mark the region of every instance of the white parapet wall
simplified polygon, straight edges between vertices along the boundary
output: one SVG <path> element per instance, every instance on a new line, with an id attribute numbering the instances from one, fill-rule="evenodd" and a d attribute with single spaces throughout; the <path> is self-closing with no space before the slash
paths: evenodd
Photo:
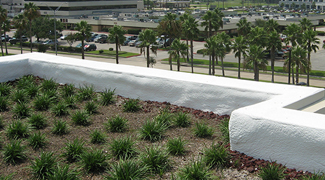
<path id="1" fill-rule="evenodd" d="M 27 54 L 3 57 L 0 58 L 0 82 L 6 82 L 30 74 L 46 78 L 52 78 L 59 83 L 70 83 L 76 86 L 93 85 L 98 92 L 107 89 L 114 89 L 117 94 L 131 98 L 138 98 L 142 100 L 165 101 L 178 105 L 214 112 L 220 115 L 231 114 L 229 130 L 230 134 L 231 149 L 236 150 L 256 158 L 276 161 L 289 167 L 313 172 L 325 169 L 325 115 L 300 111 L 299 109 L 324 97 L 324 90 L 319 88 L 303 87 L 250 81 L 177 72 L 147 68 L 90 61 L 50 55 L 39 53 Z"/>

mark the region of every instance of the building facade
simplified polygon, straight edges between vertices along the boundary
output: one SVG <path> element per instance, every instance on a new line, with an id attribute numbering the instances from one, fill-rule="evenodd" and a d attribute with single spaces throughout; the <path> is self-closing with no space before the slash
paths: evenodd
<path id="1" fill-rule="evenodd" d="M 325 0 L 280 0 L 279 3 L 280 6 L 283 3 L 285 7 L 290 8 L 291 8 L 293 4 L 295 8 L 302 8 L 304 5 L 306 9 L 313 9 L 312 5 L 314 4 L 316 9 L 323 11 L 325 8 Z"/>
<path id="2" fill-rule="evenodd" d="M 1 3 L 0 4 L 4 9 L 7 9 L 8 13 L 8 14 L 9 17 L 13 17 L 24 9 L 24 0 L 0 0 Z"/>

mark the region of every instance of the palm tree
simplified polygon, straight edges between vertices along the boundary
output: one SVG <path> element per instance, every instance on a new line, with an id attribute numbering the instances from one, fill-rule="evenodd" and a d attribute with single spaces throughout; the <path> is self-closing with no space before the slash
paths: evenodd
<path id="1" fill-rule="evenodd" d="M 313 29 L 307 29 L 302 36 L 302 40 L 304 44 L 304 46 L 307 51 L 307 86 L 309 86 L 309 75 L 311 67 L 311 60 L 310 62 L 311 57 L 311 53 L 312 51 L 316 52 L 319 48 L 317 44 L 319 44 L 319 38 L 315 37 L 317 36 L 317 32 L 312 30 Z"/>
<path id="2" fill-rule="evenodd" d="M 251 29 L 251 25 L 252 26 L 250 22 L 247 21 L 247 19 L 240 19 L 238 23 L 235 25 L 239 28 L 237 28 L 238 32 L 238 34 L 244 36 L 242 37 L 247 38 L 248 35 Z"/>
<path id="3" fill-rule="evenodd" d="M 301 35 L 301 29 L 297 24 L 291 23 L 290 25 L 286 27 L 286 29 L 282 33 L 288 37 L 285 39 L 286 44 L 291 44 L 292 47 L 296 46 L 298 41 L 300 41 Z M 290 84 L 290 75 L 291 67 L 290 69 L 291 63 L 291 50 L 289 50 L 289 57 L 288 62 L 289 60 L 288 67 L 289 65 L 288 72 L 288 84 Z"/>
<path id="4" fill-rule="evenodd" d="M 20 14 L 16 15 L 13 19 L 13 23 L 17 29 L 18 33 L 19 31 L 20 42 L 21 54 L 23 53 L 22 44 L 22 31 L 24 31 L 27 27 L 28 20 L 25 18 L 23 14 Z"/>
<path id="5" fill-rule="evenodd" d="M 246 52 L 248 48 L 247 44 L 246 46 L 246 41 L 242 35 L 240 35 L 234 39 L 233 48 L 234 54 L 235 52 L 235 57 L 238 57 L 238 79 L 240 79 L 240 73 L 241 59 L 241 55 L 246 56 Z"/>
<path id="6" fill-rule="evenodd" d="M 0 6 L 0 7 L 0 32 L 2 32 L 2 26 L 3 28 L 2 24 L 6 21 L 7 17 L 7 10 L 1 7 L 3 6 Z M 2 41 L 3 40 L 0 40 L 1 42 L 0 41 L 2 55 L 3 57 L 4 55 Z"/>
<path id="7" fill-rule="evenodd" d="M 271 61 L 272 77 L 271 81 L 274 82 L 274 69 L 275 55 L 277 50 L 281 49 L 281 45 L 282 43 L 280 37 L 279 39 L 279 35 L 276 30 L 273 30 L 269 35 L 268 33 L 267 40 L 267 46 L 270 51 Z"/>
<path id="8" fill-rule="evenodd" d="M 6 37 L 6 32 L 10 32 L 10 22 L 11 24 L 10 20 L 6 19 L 3 23 L 2 26 L 4 37 Z M 6 55 L 8 55 L 7 42 L 6 38 L 4 42 L 5 42 Z"/>
<path id="9" fill-rule="evenodd" d="M 151 44 L 155 43 L 156 39 L 156 33 L 151 29 L 147 29 L 141 32 L 140 32 L 139 36 L 139 40 L 143 42 L 140 44 L 141 50 L 141 54 L 146 52 L 147 56 L 147 66 L 149 69 L 150 63 L 150 59 L 149 52 Z M 156 54 L 157 52 L 157 48 L 156 48 L 153 46 L 152 45 L 151 51 Z"/>
<path id="10" fill-rule="evenodd" d="M 249 36 L 250 44 L 254 44 L 259 46 L 264 47 L 267 45 L 267 36 L 264 28 L 260 27 L 254 27 L 256 28 L 252 28 L 249 34 Z"/>
<path id="11" fill-rule="evenodd" d="M 33 37 L 32 28 L 32 20 L 33 20 L 38 17 L 40 16 L 40 12 L 37 10 L 39 9 L 34 3 L 30 2 L 24 5 L 24 16 L 28 19 L 29 25 L 29 30 L 30 44 L 30 48 L 32 53 L 32 35 Z"/>
<path id="12" fill-rule="evenodd" d="M 312 28 L 312 24 L 313 25 L 310 20 L 306 18 L 301 18 L 303 19 L 299 20 L 301 29 L 303 30 L 301 31 L 305 31 Z"/>
<path id="13" fill-rule="evenodd" d="M 180 58 L 181 56 L 185 59 L 186 52 L 188 48 L 184 42 L 181 42 L 179 38 L 178 38 L 174 40 L 171 45 L 171 49 L 173 49 L 168 52 L 170 54 L 170 58 L 176 59 L 177 61 L 177 71 L 180 71 Z"/>
<path id="14" fill-rule="evenodd" d="M 215 54 L 218 47 L 218 40 L 216 35 L 212 36 L 206 39 L 206 43 L 204 45 L 207 50 L 208 51 L 205 51 L 203 55 L 205 56 L 206 55 L 210 55 Z M 214 63 L 214 58 L 212 61 L 212 75 L 214 75 L 215 64 Z"/>
<path id="15" fill-rule="evenodd" d="M 303 47 L 297 46 L 292 49 L 292 61 L 291 66 L 293 67 L 292 70 L 292 75 L 294 78 L 294 74 L 293 70 L 295 67 L 296 71 L 296 84 L 299 83 L 299 69 L 307 70 L 309 67 L 308 68 L 307 57 L 307 52 Z M 288 65 L 288 59 L 287 59 L 284 64 L 285 67 L 289 66 Z"/>
<path id="16" fill-rule="evenodd" d="M 188 31 L 186 30 L 189 28 L 185 26 L 189 26 L 189 24 L 185 24 L 185 21 L 189 19 L 191 15 L 192 14 L 186 13 L 185 13 L 179 17 L 182 25 L 182 30 L 183 34 L 186 38 L 186 44 L 188 47 L 188 39 L 189 41 L 188 35 Z M 189 53 L 187 50 L 187 62 L 189 62 Z"/>
<path id="17" fill-rule="evenodd" d="M 193 16 L 189 16 L 189 18 L 184 21 L 183 26 L 183 31 L 185 31 L 187 35 L 187 39 L 191 40 L 190 41 L 191 60 L 191 69 L 192 73 L 194 72 L 193 65 L 193 39 L 197 37 L 199 33 L 198 24 L 198 20 L 197 22 Z"/>
<path id="18" fill-rule="evenodd" d="M 219 46 L 218 51 L 219 51 L 218 53 L 220 60 L 221 58 L 222 75 L 225 76 L 224 66 L 223 64 L 223 60 L 226 54 L 227 53 L 231 50 L 230 45 L 231 47 L 231 43 L 230 36 L 224 32 L 217 34 L 217 39 L 219 39 L 218 44 L 218 48 Z"/>
<path id="19" fill-rule="evenodd" d="M 84 43 L 85 39 L 90 38 L 91 34 L 90 35 L 91 30 L 91 26 L 86 23 L 88 22 L 84 21 L 80 21 L 79 23 L 76 23 L 75 31 L 76 30 L 80 32 L 76 33 L 76 38 L 77 36 L 79 40 L 81 40 L 82 45 L 81 49 L 82 55 L 82 59 L 85 59 L 84 52 Z"/>
<path id="20" fill-rule="evenodd" d="M 116 45 L 116 64 L 119 64 L 118 57 L 118 52 L 121 46 L 121 45 L 125 40 L 126 39 L 124 35 L 127 33 L 125 32 L 127 31 L 123 30 L 122 26 L 115 25 L 114 27 L 109 30 L 109 34 L 110 33 L 108 38 L 110 41 L 114 41 Z"/>
<path id="21" fill-rule="evenodd" d="M 255 81 L 259 81 L 259 71 L 260 69 L 264 69 L 265 70 L 268 63 L 268 62 L 264 57 L 263 48 L 260 46 L 254 44 L 249 47 L 248 54 L 247 58 L 245 60 L 244 65 L 246 68 L 249 67 L 253 67 L 254 73 L 254 79 Z"/>
<path id="22" fill-rule="evenodd" d="M 273 19 L 269 19 L 271 20 L 266 21 L 266 27 L 265 27 L 268 32 L 273 32 L 274 31 L 278 32 L 279 31 L 278 26 L 279 26 L 278 22 Z"/>

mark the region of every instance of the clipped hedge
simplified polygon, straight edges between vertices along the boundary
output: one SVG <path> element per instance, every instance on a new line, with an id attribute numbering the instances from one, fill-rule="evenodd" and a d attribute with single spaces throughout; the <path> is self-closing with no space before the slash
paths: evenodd
<path id="1" fill-rule="evenodd" d="M 141 29 L 128 29 L 127 32 L 129 34 L 139 34 L 141 31 Z"/>
<path id="2" fill-rule="evenodd" d="M 197 49 L 197 54 L 203 54 L 208 51 L 206 50 L 208 49 L 199 49 L 198 51 Z"/>
<path id="3" fill-rule="evenodd" d="M 325 36 L 325 32 L 323 31 L 316 31 L 319 36 Z"/>

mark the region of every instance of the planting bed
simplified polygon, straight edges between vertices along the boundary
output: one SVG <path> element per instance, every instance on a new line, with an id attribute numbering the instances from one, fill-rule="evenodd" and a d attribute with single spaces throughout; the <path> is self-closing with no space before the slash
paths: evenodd
<path id="1" fill-rule="evenodd" d="M 167 142 L 171 139 L 179 137 L 185 142 L 185 154 L 176 156 L 169 153 L 170 166 L 165 171 L 148 173 L 147 178 L 152 179 L 170 179 L 177 176 L 181 169 L 194 162 L 204 159 L 206 149 L 214 144 L 218 144 L 226 149 L 229 154 L 230 159 L 227 160 L 223 171 L 219 171 L 217 165 L 209 170 L 212 179 L 258 179 L 257 172 L 261 167 L 265 167 L 269 162 L 262 160 L 258 160 L 235 151 L 230 151 L 227 143 L 220 129 L 222 122 L 230 118 L 226 115 L 222 116 L 209 112 L 173 105 L 166 102 L 144 101 L 139 101 L 140 110 L 136 112 L 125 112 L 124 105 L 129 99 L 118 95 L 114 95 L 114 102 L 105 106 L 101 104 L 102 97 L 100 92 L 96 93 L 92 93 L 88 100 L 81 100 L 80 89 L 73 89 L 76 100 L 75 104 L 76 108 L 68 108 L 68 115 L 55 116 L 52 108 L 61 102 L 64 102 L 67 98 L 63 97 L 62 90 L 66 85 L 58 85 L 57 83 L 55 88 L 57 99 L 52 101 L 48 110 L 37 110 L 35 103 L 37 97 L 43 95 L 45 92 L 43 84 L 44 80 L 38 77 L 33 77 L 33 82 L 39 87 L 37 95 L 33 98 L 29 97 L 26 100 L 26 104 L 30 109 L 30 113 L 24 118 L 17 118 L 14 109 L 20 101 L 15 102 L 13 97 L 17 90 L 23 90 L 25 86 L 18 87 L 18 80 L 6 83 L 10 85 L 10 94 L 6 95 L 0 93 L 0 97 L 3 97 L 8 100 L 8 108 L 4 110 L 0 111 L 0 116 L 4 125 L 0 132 L 0 147 L 2 151 L 0 158 L 0 176 L 6 176 L 13 173 L 13 179 L 31 179 L 34 177 L 30 167 L 35 160 L 39 158 L 42 152 L 53 152 L 56 162 L 62 167 L 65 165 L 70 165 L 70 170 L 76 168 L 79 175 L 80 179 L 104 179 L 113 170 L 111 165 L 118 163 L 122 160 L 113 157 L 110 146 L 113 141 L 124 137 L 129 137 L 135 144 L 136 153 L 132 159 L 139 159 L 141 164 L 142 159 L 148 147 L 154 147 L 161 146 L 163 150 L 167 149 Z M 14 141 L 15 138 L 10 138 L 8 130 L 12 123 L 18 121 L 30 126 L 29 120 L 31 114 L 40 114 L 46 117 L 47 122 L 45 127 L 41 129 L 30 128 L 26 136 L 18 138 L 26 148 L 24 152 L 26 158 L 21 161 L 16 161 L 16 164 L 5 162 L 4 152 L 7 145 Z M 85 152 L 100 150 L 104 156 L 109 157 L 106 161 L 107 165 L 104 171 L 98 173 L 86 172 L 82 161 L 72 162 L 68 162 L 66 158 L 61 155 L 65 152 L 65 147 L 67 142 L 71 142 L 77 138 L 84 143 Z M 186 127 L 177 127 L 173 121 L 160 139 L 156 141 L 150 141 L 140 137 L 140 130 L 147 120 L 155 119 L 157 115 L 165 113 L 171 114 L 174 119 L 181 112 L 186 113 L 190 118 L 190 124 Z M 83 125 L 77 125 L 72 119 L 77 112 L 85 110 L 85 105 L 91 101 L 98 107 L 96 111 L 88 115 L 90 122 Z M 125 132 L 110 132 L 106 127 L 106 123 L 117 115 L 123 118 L 127 119 L 127 127 Z M 30 146 L 28 140 L 33 134 L 39 132 L 46 136 L 46 145 L 38 149 L 34 149 Z M 196 123 L 202 123 L 213 129 L 213 135 L 210 137 L 202 138 L 198 137 L 193 133 L 196 127 Z M 53 134 L 53 128 L 56 121 L 60 120 L 67 123 L 68 129 L 67 133 L 62 135 Z M 105 139 L 104 143 L 97 144 L 91 143 L 91 134 L 96 130 L 104 134 Z M 286 169 L 287 179 L 293 179 L 301 176 L 305 174 L 310 175 L 310 173 L 298 172 L 293 169 Z M 80 88 L 91 88 L 89 86 Z"/>

